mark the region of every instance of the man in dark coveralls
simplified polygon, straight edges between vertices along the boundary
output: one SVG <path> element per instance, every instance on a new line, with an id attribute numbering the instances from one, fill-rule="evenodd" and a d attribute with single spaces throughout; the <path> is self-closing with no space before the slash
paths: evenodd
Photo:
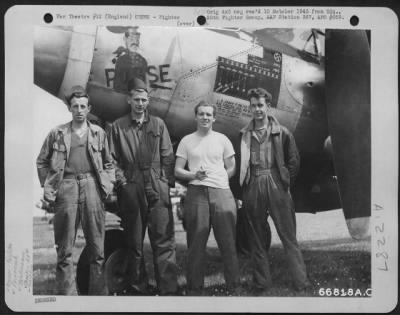
<path id="1" fill-rule="evenodd" d="M 37 159 L 37 166 L 40 182 L 44 190 L 44 200 L 54 212 L 54 231 L 57 254 L 56 283 L 56 293 L 62 295 L 69 295 L 73 293 L 75 279 L 72 253 L 79 221 L 81 223 L 90 257 L 89 280 L 88 295 L 106 295 L 107 293 L 102 272 L 104 257 L 105 213 L 103 202 L 112 191 L 115 178 L 114 168 L 108 146 L 107 138 L 103 129 L 90 123 L 87 119 L 90 110 L 89 97 L 82 86 L 74 86 L 66 97 L 68 108 L 72 115 L 72 122 L 55 127 L 47 136 Z"/>
<path id="2" fill-rule="evenodd" d="M 129 94 L 127 101 L 131 108 L 131 112 L 113 123 L 110 133 L 110 149 L 113 156 L 116 170 L 117 192 L 122 226 L 124 230 L 130 257 L 131 275 L 129 291 L 134 294 L 148 294 L 148 280 L 144 263 L 143 242 L 147 226 L 153 254 L 155 275 L 159 294 L 170 295 L 175 294 L 177 287 L 177 270 L 176 261 L 173 216 L 169 193 L 169 186 L 174 186 L 174 154 L 168 131 L 165 124 L 160 118 L 149 115 L 147 109 L 149 101 L 147 88 L 144 82 L 136 78 L 128 82 Z"/>
<path id="3" fill-rule="evenodd" d="M 115 68 L 114 87 L 115 90 L 125 93 L 128 92 L 128 84 L 129 80 L 136 78 L 140 79 L 144 82 L 146 82 L 147 63 L 146 59 L 138 52 L 140 41 L 140 32 L 137 31 L 138 27 L 129 27 L 125 33 L 124 37 L 126 48 L 125 53 L 117 59 Z"/>
<path id="4" fill-rule="evenodd" d="M 294 207 L 289 189 L 294 181 L 299 169 L 300 159 L 293 135 L 269 113 L 272 98 L 270 93 L 260 87 L 249 91 L 250 108 L 253 118 L 250 123 L 241 130 L 241 159 L 240 182 L 243 187 L 243 208 L 248 220 L 248 234 L 251 250 L 251 259 L 253 270 L 253 281 L 256 288 L 261 294 L 271 288 L 272 284 L 266 248 L 267 235 L 266 222 L 268 214 L 271 216 L 286 253 L 292 277 L 296 290 L 303 290 L 311 285 L 308 279 L 304 262 L 296 237 L 296 227 Z"/>

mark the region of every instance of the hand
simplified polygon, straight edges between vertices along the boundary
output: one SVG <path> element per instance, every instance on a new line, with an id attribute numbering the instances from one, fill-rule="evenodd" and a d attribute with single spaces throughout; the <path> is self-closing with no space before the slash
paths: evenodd
<path id="1" fill-rule="evenodd" d="M 117 193 L 114 190 L 113 192 L 109 194 L 105 200 L 104 199 L 105 210 L 111 213 L 118 215 L 119 210 L 118 205 Z"/>
<path id="2" fill-rule="evenodd" d="M 200 170 L 198 170 L 195 174 L 195 179 L 196 179 L 201 181 L 208 177 L 206 171 L 202 169 L 202 168 L 201 166 Z"/>
<path id="3" fill-rule="evenodd" d="M 107 204 L 113 204 L 117 202 L 117 195 L 115 191 L 113 191 L 104 199 L 104 203 Z"/>
<path id="4" fill-rule="evenodd" d="M 54 202 L 48 201 L 43 198 L 36 204 L 36 207 L 46 211 L 46 212 L 50 213 L 54 213 L 55 211 L 54 206 Z"/>
<path id="5" fill-rule="evenodd" d="M 121 184 L 117 186 L 116 190 L 117 194 L 118 194 L 124 191 L 127 185 L 127 182 L 125 182 L 121 183 Z"/>
<path id="6" fill-rule="evenodd" d="M 123 188 L 127 186 L 127 182 L 125 182 L 121 183 L 118 187 L 119 188 Z"/>

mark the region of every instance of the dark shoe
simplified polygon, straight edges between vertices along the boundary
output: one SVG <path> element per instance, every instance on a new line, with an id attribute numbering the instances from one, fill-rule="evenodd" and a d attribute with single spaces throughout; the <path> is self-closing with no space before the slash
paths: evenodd
<path id="1" fill-rule="evenodd" d="M 310 289 L 313 288 L 313 285 L 309 280 L 304 283 L 300 285 L 295 285 L 295 290 L 298 292 L 305 291 Z"/>
<path id="2" fill-rule="evenodd" d="M 267 296 L 270 294 L 268 294 L 271 288 L 261 287 L 256 287 L 254 290 L 254 295 L 257 296 Z"/>
<path id="3" fill-rule="evenodd" d="M 179 291 L 179 289 L 175 290 L 177 291 L 171 292 L 172 291 L 166 292 L 162 292 L 159 290 L 157 290 L 157 295 L 162 296 L 177 296 L 182 295 L 182 292 Z"/>
<path id="4" fill-rule="evenodd" d="M 168 292 L 166 293 L 160 293 L 157 295 L 162 296 L 176 296 L 180 295 L 176 292 Z"/>
<path id="5" fill-rule="evenodd" d="M 204 296 L 206 295 L 204 289 L 187 289 L 186 291 L 186 295 L 189 296 Z"/>
<path id="6" fill-rule="evenodd" d="M 126 294 L 128 295 L 137 296 L 144 296 L 151 295 L 147 288 L 145 289 L 139 288 L 136 286 L 131 285 L 127 290 Z"/>
<path id="7" fill-rule="evenodd" d="M 228 289 L 227 291 L 229 296 L 243 296 L 245 291 L 240 287 L 236 287 L 234 288 Z"/>

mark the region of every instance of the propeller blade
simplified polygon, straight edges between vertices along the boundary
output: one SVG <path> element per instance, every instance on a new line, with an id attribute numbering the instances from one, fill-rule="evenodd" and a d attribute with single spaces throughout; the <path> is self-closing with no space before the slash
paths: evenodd
<path id="1" fill-rule="evenodd" d="M 338 179 L 340 195 L 344 213 L 350 233 L 355 238 L 360 238 L 369 234 L 369 218 L 371 214 L 371 106 L 370 65 L 370 50 L 367 32 L 362 30 L 326 30 L 326 86 L 327 110 L 329 129 L 332 141 L 334 166 Z"/>

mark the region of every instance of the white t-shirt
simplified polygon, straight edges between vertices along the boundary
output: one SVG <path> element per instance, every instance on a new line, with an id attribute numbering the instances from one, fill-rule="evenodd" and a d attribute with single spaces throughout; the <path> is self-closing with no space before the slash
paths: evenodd
<path id="1" fill-rule="evenodd" d="M 196 179 L 189 182 L 189 184 L 196 185 L 202 185 L 217 188 L 225 189 L 229 188 L 229 180 L 227 172 L 224 166 L 224 159 L 233 156 L 235 153 L 231 142 L 226 136 L 218 132 L 212 131 L 206 136 L 200 136 L 195 132 L 184 137 L 179 144 L 176 155 L 184 159 L 188 162 L 189 171 L 196 172 L 201 169 L 206 170 L 207 178 L 201 181 Z"/>

